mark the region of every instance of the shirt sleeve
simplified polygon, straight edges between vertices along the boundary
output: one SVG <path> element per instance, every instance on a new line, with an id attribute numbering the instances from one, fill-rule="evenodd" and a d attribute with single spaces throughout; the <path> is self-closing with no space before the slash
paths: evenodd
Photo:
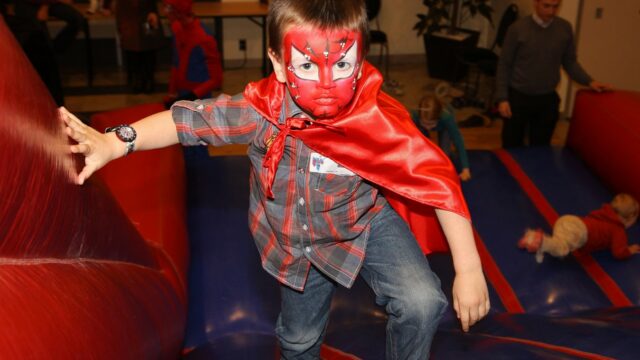
<path id="1" fill-rule="evenodd" d="M 496 78 L 496 99 L 498 102 L 503 101 L 508 99 L 508 89 L 514 61 L 517 49 L 518 39 L 517 26 L 511 26 L 507 32 L 501 51 L 498 63 Z"/>
<path id="2" fill-rule="evenodd" d="M 611 244 L 611 252 L 614 258 L 619 260 L 623 260 L 628 258 L 632 255 L 628 247 L 628 239 L 626 234 L 624 230 L 617 229 L 619 230 L 614 232 Z"/>
<path id="3" fill-rule="evenodd" d="M 577 61 L 577 56 L 575 43 L 574 41 L 572 29 L 569 27 L 568 31 L 570 40 L 568 41 L 567 46 L 563 54 L 562 65 L 565 70 L 570 77 L 575 81 L 582 85 L 588 86 L 592 79 Z"/>
<path id="4" fill-rule="evenodd" d="M 220 146 L 230 144 L 249 144 L 255 136 L 257 126 L 257 122 L 261 120 L 261 116 L 251 107 L 241 94 L 232 97 L 224 94 L 215 98 L 203 100 L 189 101 L 180 101 L 172 106 L 172 114 L 181 144 L 188 146 L 195 145 L 207 145 Z"/>
<path id="5" fill-rule="evenodd" d="M 469 162 L 463 138 L 457 125 L 455 121 L 455 112 L 452 108 L 448 107 L 442 112 L 441 117 L 439 121 L 449 134 L 453 142 L 459 157 L 461 169 L 469 168 Z"/>

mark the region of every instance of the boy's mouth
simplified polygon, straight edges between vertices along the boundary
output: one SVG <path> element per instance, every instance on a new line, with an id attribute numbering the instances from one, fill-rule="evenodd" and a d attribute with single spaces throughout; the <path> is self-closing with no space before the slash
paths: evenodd
<path id="1" fill-rule="evenodd" d="M 336 98 L 328 95 L 324 96 L 316 97 L 315 102 L 322 105 L 329 105 L 333 104 L 336 100 Z"/>

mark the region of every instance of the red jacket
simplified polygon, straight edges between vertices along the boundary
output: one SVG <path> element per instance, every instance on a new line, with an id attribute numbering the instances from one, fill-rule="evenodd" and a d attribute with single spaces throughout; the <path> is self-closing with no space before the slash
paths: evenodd
<path id="1" fill-rule="evenodd" d="M 588 214 L 583 220 L 586 225 L 588 233 L 588 238 L 586 244 L 579 250 L 583 252 L 589 252 L 610 249 L 613 256 L 617 259 L 624 259 L 628 258 L 632 255 L 628 248 L 628 240 L 625 227 L 618 215 L 609 204 L 605 204 L 599 209 Z"/>

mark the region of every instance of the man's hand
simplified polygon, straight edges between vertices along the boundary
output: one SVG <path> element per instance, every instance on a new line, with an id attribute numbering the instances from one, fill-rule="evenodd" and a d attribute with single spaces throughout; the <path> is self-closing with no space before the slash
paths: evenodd
<path id="1" fill-rule="evenodd" d="M 453 306 L 460 321 L 464 332 L 468 331 L 469 327 L 473 325 L 487 314 L 490 308 L 490 302 L 486 282 L 483 274 L 481 270 L 464 273 L 458 273 L 454 279 L 453 290 Z"/>
<path id="2" fill-rule="evenodd" d="M 613 86 L 611 84 L 599 82 L 594 80 L 589 85 L 589 87 L 593 90 L 598 92 L 611 91 L 613 90 Z"/>
<path id="3" fill-rule="evenodd" d="M 467 181 L 471 179 L 471 174 L 469 169 L 468 168 L 464 168 L 460 173 L 459 176 L 462 182 L 463 181 Z"/>
<path id="4" fill-rule="evenodd" d="M 38 21 L 47 21 L 49 16 L 49 6 L 47 5 L 40 5 L 36 14 L 36 17 Z"/>
<path id="5" fill-rule="evenodd" d="M 509 102 L 505 100 L 503 101 L 501 101 L 498 105 L 498 110 L 501 116 L 505 118 L 511 118 L 512 116 L 512 114 Z"/>
<path id="6" fill-rule="evenodd" d="M 628 247 L 628 248 L 631 254 L 636 254 L 640 253 L 640 244 L 633 244 Z"/>
<path id="7" fill-rule="evenodd" d="M 66 124 L 65 133 L 78 143 L 69 147 L 72 153 L 82 154 L 85 158 L 85 165 L 75 180 L 80 185 L 96 171 L 113 159 L 118 157 L 124 155 L 125 149 L 121 141 L 117 139 L 114 133 L 103 134 L 86 125 L 80 120 L 63 107 L 59 108 L 59 114 Z"/>

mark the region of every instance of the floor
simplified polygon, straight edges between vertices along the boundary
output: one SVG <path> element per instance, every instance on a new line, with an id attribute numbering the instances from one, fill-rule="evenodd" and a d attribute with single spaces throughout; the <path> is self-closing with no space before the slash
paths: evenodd
<path id="1" fill-rule="evenodd" d="M 126 72 L 119 66 L 115 65 L 97 66 L 92 87 L 87 87 L 86 75 L 83 68 L 71 67 L 63 67 L 62 72 L 63 86 L 65 90 L 65 101 L 66 107 L 75 113 L 84 114 L 86 119 L 93 113 L 144 103 L 161 101 L 166 92 L 169 73 L 167 65 L 160 65 L 156 76 L 158 85 L 154 94 L 132 94 L 126 86 Z M 416 108 L 423 93 L 429 89 L 437 80 L 429 78 L 424 62 L 414 60 L 405 62 L 401 64 L 391 64 L 389 71 L 389 78 L 400 84 L 399 91 L 388 91 L 409 109 Z M 466 128 L 461 128 L 467 149 L 495 149 L 500 147 L 500 133 L 502 122 L 499 118 L 485 126 Z M 222 92 L 232 94 L 240 92 L 248 82 L 257 80 L 261 78 L 260 67 L 248 65 L 240 68 L 224 70 L 224 82 Z M 565 140 L 569 122 L 564 120 L 559 122 L 552 141 L 553 145 L 563 145 Z M 475 113 L 481 114 L 482 110 L 471 107 L 457 109 L 457 120 L 463 120 Z M 372 59 L 375 65 L 376 59 Z"/>

